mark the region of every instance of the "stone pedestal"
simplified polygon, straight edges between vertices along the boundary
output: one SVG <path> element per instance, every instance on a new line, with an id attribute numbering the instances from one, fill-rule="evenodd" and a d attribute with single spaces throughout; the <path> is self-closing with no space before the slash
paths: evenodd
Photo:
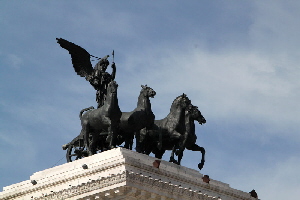
<path id="1" fill-rule="evenodd" d="M 232 188 L 227 184 L 215 180 L 211 180 L 195 170 L 191 169 L 141 154 L 122 148 L 118 148 L 107 151 L 79 160 L 34 173 L 29 180 L 8 186 L 3 188 L 3 192 L 0 193 L 0 200 L 21 199 L 27 200 L 34 199 L 51 199 L 55 200 L 80 199 L 84 200 L 121 199 L 135 200 L 148 199 L 163 200 L 178 199 L 183 200 L 187 199 L 210 200 L 255 200 L 249 193 L 243 192 Z"/>

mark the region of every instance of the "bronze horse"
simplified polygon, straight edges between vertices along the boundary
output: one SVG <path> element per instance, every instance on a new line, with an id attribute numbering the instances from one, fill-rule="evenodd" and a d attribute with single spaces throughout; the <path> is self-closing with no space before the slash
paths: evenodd
<path id="1" fill-rule="evenodd" d="M 124 137 L 125 141 L 125 143 L 124 147 L 128 149 L 132 149 L 133 140 L 134 136 L 134 132 L 136 134 L 136 138 L 139 138 L 139 131 L 144 128 L 149 128 L 153 125 L 155 117 L 153 113 L 151 108 L 150 97 L 153 98 L 156 94 L 156 92 L 151 88 L 146 85 L 141 85 L 142 89 L 141 88 L 140 94 L 138 98 L 137 106 L 133 111 L 129 112 L 122 112 L 118 134 L 119 136 Z M 139 146 L 138 140 L 140 139 L 137 139 L 137 146 Z"/>
<path id="2" fill-rule="evenodd" d="M 182 95 L 179 98 L 185 99 L 183 104 L 179 103 L 181 101 L 177 101 L 178 97 L 174 100 L 170 112 L 167 117 L 161 120 L 155 120 L 154 125 L 152 130 L 148 130 L 148 132 L 143 131 L 144 149 L 142 153 L 149 155 L 151 152 L 155 154 L 155 157 L 161 159 L 166 150 L 172 150 L 170 161 L 179 164 L 182 158 L 183 152 L 185 148 L 189 150 L 196 151 L 201 151 L 202 155 L 201 161 L 198 165 L 200 171 L 203 167 L 205 160 L 205 152 L 204 148 L 199 146 L 195 143 L 197 138 L 195 134 L 195 127 L 194 120 L 197 120 L 201 125 L 207 122 L 197 107 L 192 105 L 190 101 L 186 96 Z M 174 153 L 178 154 L 178 159 L 177 162 L 174 158 Z"/>
<path id="3" fill-rule="evenodd" d="M 195 106 L 191 104 L 186 108 L 185 113 L 185 130 L 182 137 L 180 143 L 174 146 L 174 147 L 171 154 L 170 161 L 176 163 L 180 165 L 181 160 L 183 156 L 183 152 L 185 148 L 189 150 L 196 151 L 200 151 L 202 154 L 201 162 L 197 165 L 200 170 L 203 168 L 205 160 L 205 148 L 201 147 L 196 144 L 197 137 L 195 133 L 195 125 L 194 121 L 198 121 L 199 124 L 205 124 L 206 122 L 205 118 L 202 115 L 197 106 Z M 174 158 L 174 154 L 175 153 L 179 156 L 177 162 Z M 180 150 L 176 150 L 177 147 Z"/>
<path id="4" fill-rule="evenodd" d="M 141 137 L 140 139 L 141 147 L 143 147 L 140 152 L 148 155 L 152 152 L 154 153 L 156 158 L 162 158 L 163 154 L 164 154 L 165 150 L 172 150 L 174 146 L 174 141 L 179 141 L 182 136 L 181 131 L 182 133 L 182 124 L 184 124 L 184 113 L 185 109 L 191 102 L 188 97 L 184 94 L 183 94 L 174 99 L 170 109 L 170 113 L 163 119 L 154 121 L 154 124 L 150 130 L 142 129 L 141 132 Z"/>
<path id="5" fill-rule="evenodd" d="M 107 95 L 105 100 L 104 105 L 97 109 L 88 110 L 82 116 L 82 111 L 80 117 L 82 128 L 81 135 L 83 135 L 84 143 L 87 148 L 88 154 L 92 155 L 96 153 L 99 142 L 99 138 L 101 133 L 108 133 L 108 138 L 109 142 L 108 149 L 114 148 L 116 146 L 117 134 L 117 129 L 119 125 L 122 113 L 118 105 L 117 90 L 118 85 L 115 81 L 111 81 L 108 85 L 107 90 Z"/>

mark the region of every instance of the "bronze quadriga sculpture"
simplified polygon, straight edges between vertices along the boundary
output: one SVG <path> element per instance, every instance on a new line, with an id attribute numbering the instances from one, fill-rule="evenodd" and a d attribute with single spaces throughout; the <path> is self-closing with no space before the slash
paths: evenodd
<path id="1" fill-rule="evenodd" d="M 201 161 L 198 165 L 198 169 L 202 170 L 205 160 L 205 149 L 196 144 L 195 126 L 194 121 L 204 124 L 206 121 L 197 107 L 192 105 L 190 99 L 184 94 L 177 97 L 173 102 L 170 109 L 170 113 L 164 119 L 156 120 L 151 108 L 150 98 L 153 98 L 157 93 L 147 85 L 143 86 L 138 97 L 137 107 L 132 112 L 121 112 L 118 104 L 117 91 L 118 84 L 114 81 L 116 72 L 116 66 L 114 62 L 112 64 L 112 73 L 110 74 L 105 71 L 109 65 L 108 55 L 102 58 L 99 58 L 91 55 L 83 48 L 73 43 L 58 37 L 57 40 L 61 47 L 69 51 L 74 69 L 77 74 L 89 81 L 96 91 L 97 110 L 93 107 L 82 109 L 79 116 L 81 121 L 82 129 L 79 135 L 67 144 L 63 145 L 63 149 L 67 151 L 66 157 L 68 162 L 75 160 L 122 145 L 124 142 L 124 148 L 132 149 L 134 137 L 136 138 L 136 152 L 147 154 L 153 153 L 157 158 L 161 159 L 166 150 L 172 150 L 170 161 L 180 165 L 184 149 L 195 151 L 200 151 L 202 155 Z M 90 58 L 93 57 L 98 59 L 98 62 L 93 69 Z M 179 156 L 176 161 L 175 155 Z"/>

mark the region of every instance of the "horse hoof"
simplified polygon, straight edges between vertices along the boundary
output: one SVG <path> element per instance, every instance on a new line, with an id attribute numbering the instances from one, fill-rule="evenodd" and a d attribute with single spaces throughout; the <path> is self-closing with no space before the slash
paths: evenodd
<path id="1" fill-rule="evenodd" d="M 170 159 L 169 162 L 171 162 L 175 164 L 180 165 L 180 164 L 177 160 L 173 159 Z"/>
<path id="2" fill-rule="evenodd" d="M 200 163 L 199 162 L 198 167 L 200 170 L 203 168 L 204 164 L 205 163 Z"/>
<path id="3" fill-rule="evenodd" d="M 112 145 L 108 147 L 108 151 L 109 150 L 116 148 L 117 147 Z"/>

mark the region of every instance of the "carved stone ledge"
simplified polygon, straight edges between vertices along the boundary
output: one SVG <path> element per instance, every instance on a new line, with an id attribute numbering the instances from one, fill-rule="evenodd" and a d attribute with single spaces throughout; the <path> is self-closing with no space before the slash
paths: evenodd
<path id="1" fill-rule="evenodd" d="M 54 192 L 50 194 L 45 194 L 38 197 L 32 198 L 35 200 L 48 200 L 67 199 L 81 195 L 92 191 L 96 191 L 103 188 L 123 182 L 128 181 L 137 185 L 143 185 L 143 187 L 147 187 L 156 192 L 151 192 L 139 189 L 134 187 L 124 186 L 121 188 L 115 189 L 114 192 L 106 192 L 98 193 L 94 195 L 89 197 L 85 197 L 84 199 L 98 199 L 109 196 L 113 198 L 114 195 L 125 195 L 128 197 L 134 197 L 140 199 L 157 199 L 155 198 L 162 195 L 158 193 L 166 193 L 169 195 L 164 198 L 167 199 L 173 199 L 172 196 L 179 196 L 183 199 L 213 200 L 219 199 L 216 197 L 208 196 L 208 195 L 179 186 L 146 176 L 138 174 L 132 172 L 124 171 L 123 173 L 111 176 L 106 178 L 102 178 L 97 180 L 92 180 L 92 181 L 57 192 Z"/>
<path id="2" fill-rule="evenodd" d="M 153 162 L 158 159 L 125 149 L 117 148 L 105 152 L 38 172 L 34 173 L 29 180 L 20 183 L 5 187 L 3 192 L 0 192 L 0 200 L 29 199 L 78 199 L 87 200 L 116 199 L 174 199 L 217 200 L 219 196 L 224 200 L 252 200 L 249 193 L 243 192 L 232 188 L 227 184 L 210 179 L 209 183 L 202 182 L 203 175 L 195 170 L 180 166 L 161 160 L 159 167 L 153 166 Z"/>
<path id="3" fill-rule="evenodd" d="M 184 199 L 198 199 L 203 200 L 205 199 L 210 200 L 214 199 L 215 200 L 219 198 L 211 196 L 204 194 L 200 192 L 194 191 L 188 188 L 184 188 L 178 185 L 175 185 L 169 182 L 164 182 L 158 179 L 154 179 L 148 176 L 145 176 L 141 174 L 126 171 L 127 179 L 129 182 L 138 187 L 140 185 L 144 186 L 142 188 L 146 187 L 151 191 L 156 191 L 159 193 L 167 193 L 169 197 L 169 198 L 174 199 L 171 197 L 176 197 L 181 196 L 183 200 Z"/>
<path id="4" fill-rule="evenodd" d="M 111 177 L 102 178 L 97 180 L 93 180 L 89 182 L 76 186 L 72 186 L 72 187 L 58 192 L 54 192 L 50 194 L 43 195 L 39 197 L 33 198 L 36 200 L 49 200 L 66 199 L 80 195 L 86 193 L 97 190 L 126 181 L 126 173 L 124 172 L 125 173 L 109 176 Z"/>

